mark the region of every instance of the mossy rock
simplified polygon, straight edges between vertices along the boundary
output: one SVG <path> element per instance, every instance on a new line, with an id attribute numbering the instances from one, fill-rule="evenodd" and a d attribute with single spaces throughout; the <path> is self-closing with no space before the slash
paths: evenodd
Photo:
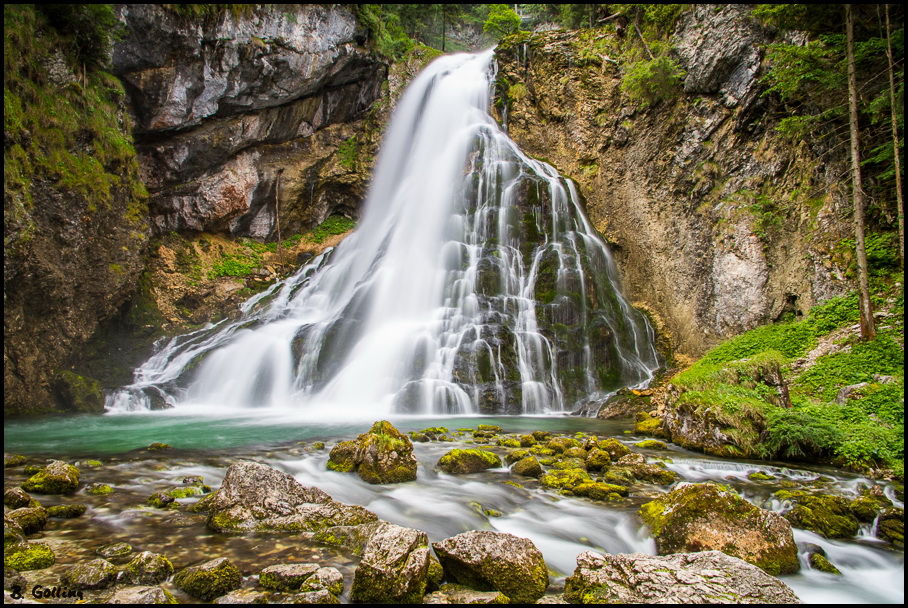
<path id="1" fill-rule="evenodd" d="M 116 566 L 104 559 L 100 558 L 73 566 L 62 575 L 61 580 L 67 586 L 78 589 L 91 590 L 105 589 L 111 587 L 117 582 L 118 570 Z"/>
<path id="2" fill-rule="evenodd" d="M 4 468 L 8 468 L 23 465 L 27 460 L 25 456 L 16 454 L 4 453 Z"/>
<path id="3" fill-rule="evenodd" d="M 4 506 L 13 509 L 17 509 L 25 507 L 41 507 L 40 503 L 19 487 L 5 489 L 4 496 Z"/>
<path id="4" fill-rule="evenodd" d="M 535 446 L 538 443 L 536 439 L 533 435 L 529 434 L 519 436 L 519 439 L 521 446 L 526 448 Z"/>
<path id="5" fill-rule="evenodd" d="M 554 470 L 549 471 L 542 475 L 540 481 L 544 486 L 552 488 L 561 488 L 570 490 L 579 485 L 585 483 L 589 483 L 593 481 L 585 469 L 576 469 Z"/>
<path id="6" fill-rule="evenodd" d="M 504 432 L 500 426 L 494 425 L 490 425 L 480 424 L 477 428 L 478 431 L 485 432 L 490 432 L 494 433 L 499 434 Z"/>
<path id="7" fill-rule="evenodd" d="M 87 505 L 83 504 L 69 504 L 65 505 L 60 505 L 47 508 L 49 518 L 64 519 L 74 518 L 83 515 L 87 510 Z"/>
<path id="8" fill-rule="evenodd" d="M 14 521 L 20 528 L 23 534 L 28 535 L 34 534 L 43 530 L 47 522 L 48 514 L 45 508 L 39 506 L 37 507 L 24 507 L 13 510 L 4 515 Z"/>
<path id="9" fill-rule="evenodd" d="M 784 515 L 792 526 L 813 531 L 827 538 L 850 538 L 857 534 L 860 524 L 849 508 L 849 501 L 843 497 L 826 495 L 803 495 L 795 498 L 796 503 L 794 507 Z"/>
<path id="10" fill-rule="evenodd" d="M 904 509 L 892 507 L 883 510 L 880 515 L 880 519 L 878 523 L 876 533 L 879 538 L 893 543 L 897 547 L 904 548 Z"/>
<path id="11" fill-rule="evenodd" d="M 77 468 L 62 461 L 57 460 L 52 462 L 28 479 L 22 486 L 25 491 L 43 494 L 62 494 L 66 495 L 74 493 L 78 486 L 80 473 Z"/>
<path id="12" fill-rule="evenodd" d="M 505 460 L 506 464 L 510 465 L 531 456 L 531 451 L 524 449 L 518 449 L 510 452 L 505 456 Z"/>
<path id="13" fill-rule="evenodd" d="M 560 470 L 573 469 L 586 469 L 586 464 L 584 459 L 576 457 L 570 458 L 565 457 L 558 459 L 552 463 L 553 468 Z"/>
<path id="14" fill-rule="evenodd" d="M 472 449 L 454 449 L 442 456 L 437 463 L 438 468 L 449 474 L 467 474 L 479 472 L 488 469 L 502 467 L 501 459 L 495 454 L 486 450 Z"/>
<path id="15" fill-rule="evenodd" d="M 612 461 L 617 461 L 622 457 L 630 453 L 630 449 L 619 441 L 613 438 L 609 438 L 598 442 L 598 448 L 608 453 Z"/>
<path id="16" fill-rule="evenodd" d="M 210 486 L 186 486 L 175 488 L 166 492 L 167 495 L 175 499 L 179 499 L 203 495 L 206 493 L 205 488 L 207 488 L 210 493 Z"/>
<path id="17" fill-rule="evenodd" d="M 563 455 L 567 458 L 576 458 L 580 459 L 585 460 L 588 454 L 588 451 L 582 447 L 577 446 L 575 447 L 571 447 L 564 450 Z"/>
<path id="18" fill-rule="evenodd" d="M 495 444 L 503 447 L 516 448 L 522 447 L 522 444 L 520 440 L 515 438 L 509 437 L 499 437 Z"/>
<path id="19" fill-rule="evenodd" d="M 356 440 L 340 442 L 331 450 L 327 466 L 329 470 L 344 472 L 356 471 L 360 478 L 371 484 L 401 483 L 416 480 L 417 462 L 413 453 L 413 445 L 409 438 L 386 421 L 376 421 L 368 432 L 358 436 Z"/>
<path id="20" fill-rule="evenodd" d="M 331 449 L 327 466 L 329 470 L 340 472 L 350 472 L 355 469 L 357 462 L 357 454 L 358 450 L 357 443 L 352 440 L 339 442 Z"/>
<path id="21" fill-rule="evenodd" d="M 664 430 L 662 418 L 652 416 L 644 411 L 637 414 L 637 420 L 634 429 L 634 433 L 659 437 L 667 437 L 668 433 Z"/>
<path id="22" fill-rule="evenodd" d="M 663 450 L 667 450 L 667 444 L 661 441 L 657 440 L 645 440 L 636 444 L 636 447 L 643 449 Z"/>
<path id="23" fill-rule="evenodd" d="M 151 451 L 159 451 L 163 450 L 172 449 L 172 445 L 164 443 L 156 442 L 147 446 L 146 450 Z"/>
<path id="24" fill-rule="evenodd" d="M 585 465 L 588 470 L 598 471 L 608 467 L 611 463 L 611 457 L 609 453 L 596 447 L 589 451 L 585 461 Z"/>
<path id="25" fill-rule="evenodd" d="M 549 440 L 553 434 L 548 431 L 544 431 L 538 430 L 530 433 L 537 442 L 541 442 Z"/>
<path id="26" fill-rule="evenodd" d="M 572 488 L 573 494 L 601 501 L 613 501 L 627 496 L 629 492 L 628 488 L 620 485 L 597 482 L 590 482 L 588 483 L 582 483 Z"/>
<path id="27" fill-rule="evenodd" d="M 775 479 L 775 477 L 760 471 L 756 471 L 751 473 L 747 476 L 749 480 L 754 481 L 766 481 Z"/>
<path id="28" fill-rule="evenodd" d="M 576 439 L 568 437 L 554 437 L 546 443 L 546 447 L 556 453 L 564 453 L 568 448 L 579 447 L 580 443 Z"/>
<path id="29" fill-rule="evenodd" d="M 85 460 L 80 460 L 73 465 L 79 468 L 96 468 L 104 466 L 101 461 L 93 459 L 87 459 Z"/>
<path id="30" fill-rule="evenodd" d="M 175 508 L 179 505 L 175 502 L 175 498 L 164 492 L 156 492 L 150 496 L 146 501 L 146 503 L 153 507 L 165 509 L 171 508 Z"/>
<path id="31" fill-rule="evenodd" d="M 4 553 L 4 564 L 6 568 L 10 568 L 19 571 L 27 571 L 43 569 L 52 566 L 55 562 L 55 555 L 52 549 L 47 545 L 43 543 L 33 542 L 21 542 L 5 546 Z"/>
<path id="32" fill-rule="evenodd" d="M 726 487 L 713 484 L 689 484 L 676 488 L 665 495 L 642 506 L 638 512 L 653 534 L 659 555 L 697 551 L 717 550 L 752 563 L 772 575 L 796 572 L 799 568 L 798 553 L 790 524 L 778 514 L 756 507 Z"/>
<path id="33" fill-rule="evenodd" d="M 883 509 L 892 507 L 892 502 L 882 494 L 875 494 L 868 492 L 864 492 L 861 496 L 851 501 L 849 507 L 852 512 L 861 522 L 872 523 Z"/>
<path id="34" fill-rule="evenodd" d="M 259 581 L 260 585 L 267 589 L 280 592 L 290 592 L 299 591 L 303 585 L 319 568 L 319 564 L 309 563 L 303 564 L 283 564 L 266 567 L 260 574 Z"/>
<path id="35" fill-rule="evenodd" d="M 108 484 L 100 483 L 93 483 L 85 488 L 86 493 L 93 495 L 98 495 L 98 496 L 110 494 L 114 491 Z"/>
<path id="36" fill-rule="evenodd" d="M 531 455 L 514 463 L 510 469 L 512 473 L 523 476 L 532 477 L 539 477 L 543 472 L 542 467 L 538 461 L 534 456 Z"/>
<path id="37" fill-rule="evenodd" d="M 96 550 L 96 553 L 103 558 L 109 558 L 124 557 L 131 554 L 133 551 L 133 547 L 129 544 L 125 542 L 115 542 L 103 545 Z"/>
<path id="38" fill-rule="evenodd" d="M 242 584 L 243 578 L 238 568 L 226 558 L 218 558 L 204 563 L 188 567 L 178 572 L 173 579 L 174 586 L 196 598 L 209 601 L 239 588 Z"/>
<path id="39" fill-rule="evenodd" d="M 816 570 L 836 575 L 841 575 L 841 572 L 823 555 L 819 553 L 811 553 L 808 559 L 810 567 Z"/>

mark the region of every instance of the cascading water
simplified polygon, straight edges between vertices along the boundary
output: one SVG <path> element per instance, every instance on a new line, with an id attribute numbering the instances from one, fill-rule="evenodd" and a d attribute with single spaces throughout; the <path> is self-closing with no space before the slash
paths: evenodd
<path id="1" fill-rule="evenodd" d="M 393 412 L 421 414 L 538 414 L 568 411 L 623 387 L 645 385 L 659 365 L 650 325 L 621 296 L 611 255 L 584 215 L 573 185 L 547 164 L 526 157 L 487 114 L 494 68 L 493 53 L 441 56 L 413 82 L 401 100 L 384 142 L 358 231 L 292 277 L 246 303 L 240 320 L 172 339 L 136 372 L 136 383 L 108 397 L 109 411 L 148 409 L 159 398 L 181 405 L 200 404 L 234 407 L 301 407 L 336 414 L 375 416 Z"/>

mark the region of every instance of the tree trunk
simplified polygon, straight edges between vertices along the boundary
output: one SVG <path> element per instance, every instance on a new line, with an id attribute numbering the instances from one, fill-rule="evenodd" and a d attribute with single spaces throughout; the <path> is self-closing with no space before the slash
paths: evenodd
<path id="1" fill-rule="evenodd" d="M 861 182 L 856 77 L 854 58 L 854 33 L 852 5 L 846 3 L 847 56 L 848 70 L 849 109 L 851 144 L 852 178 L 857 272 L 859 292 L 860 320 L 861 333 L 864 340 L 872 340 L 875 336 L 874 320 L 870 302 L 868 272 L 864 233 L 864 195 Z"/>
<path id="2" fill-rule="evenodd" d="M 890 97 L 892 128 L 892 135 L 894 150 L 895 172 L 897 207 L 899 230 L 899 250 L 902 270 L 904 270 L 904 208 L 902 188 L 900 151 L 896 109 L 895 86 L 890 27 L 888 3 L 885 7 L 887 43 L 888 72 L 890 87 Z"/>

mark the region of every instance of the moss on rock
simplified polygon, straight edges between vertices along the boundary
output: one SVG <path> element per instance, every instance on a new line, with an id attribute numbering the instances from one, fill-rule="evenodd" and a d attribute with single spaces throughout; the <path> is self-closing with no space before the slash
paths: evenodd
<path id="1" fill-rule="evenodd" d="M 226 558 L 219 558 L 197 565 L 188 567 L 178 572 L 174 577 L 173 582 L 176 587 L 192 596 L 206 601 L 210 601 L 240 587 L 243 579 L 242 575 L 236 566 Z"/>
<path id="2" fill-rule="evenodd" d="M 815 532 L 827 538 L 849 538 L 854 536 L 859 528 L 859 522 L 850 510 L 848 500 L 839 496 L 805 494 L 794 498 L 796 503 L 792 509 L 785 513 L 785 517 L 793 526 Z"/>
<path id="3" fill-rule="evenodd" d="M 67 519 L 73 518 L 83 515 L 87 510 L 87 505 L 83 504 L 68 504 L 66 505 L 61 505 L 48 507 L 47 511 L 50 518 Z"/>
<path id="4" fill-rule="evenodd" d="M 465 474 L 474 473 L 491 468 L 496 468 L 502 466 L 501 459 L 495 454 L 486 450 L 472 449 L 454 449 L 442 456 L 436 465 L 443 471 L 450 474 Z"/>
<path id="5" fill-rule="evenodd" d="M 30 477 L 22 486 L 24 490 L 41 494 L 71 494 L 75 492 L 78 486 L 80 473 L 77 468 L 62 461 L 57 460 L 50 463 L 43 469 Z"/>
<path id="6" fill-rule="evenodd" d="M 43 543 L 36 543 L 20 542 L 5 547 L 4 556 L 4 563 L 5 567 L 20 571 L 26 571 L 43 569 L 52 566 L 55 562 L 55 555 L 52 549 L 47 545 Z"/>

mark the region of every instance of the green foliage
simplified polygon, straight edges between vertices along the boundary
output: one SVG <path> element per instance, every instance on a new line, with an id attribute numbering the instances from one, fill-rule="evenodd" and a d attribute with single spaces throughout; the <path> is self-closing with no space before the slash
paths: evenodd
<path id="1" fill-rule="evenodd" d="M 505 36 L 517 33 L 520 28 L 520 18 L 516 13 L 509 5 L 501 4 L 492 4 L 489 13 L 488 17 L 483 25 L 483 31 L 491 33 L 499 38 Z"/>
<path id="2" fill-rule="evenodd" d="M 414 48 L 415 43 L 402 27 L 399 14 L 390 10 L 384 11 L 386 5 L 364 4 L 357 4 L 354 9 L 356 15 L 359 21 L 368 29 L 373 46 L 378 53 L 392 60 L 400 59 Z"/>
<path id="3" fill-rule="evenodd" d="M 884 276 L 898 271 L 900 267 L 900 260 L 898 248 L 898 233 L 876 233 L 865 236 L 865 248 L 867 259 L 868 271 L 870 275 Z M 849 251 L 855 251 L 855 239 L 847 238 L 840 241 L 839 248 Z M 855 263 L 852 259 L 851 270 L 854 270 Z"/>
<path id="4" fill-rule="evenodd" d="M 769 456 L 780 455 L 788 458 L 805 457 L 818 457 L 832 453 L 835 447 L 841 441 L 841 435 L 836 426 L 827 421 L 820 420 L 804 412 L 781 408 L 769 410 L 763 444 Z"/>
<path id="5" fill-rule="evenodd" d="M 226 276 L 243 277 L 250 274 L 261 265 L 261 256 L 254 256 L 246 257 L 238 255 L 228 255 L 213 264 L 212 270 L 209 273 L 209 278 L 221 277 Z"/>
<path id="6" fill-rule="evenodd" d="M 678 95 L 681 89 L 682 79 L 685 74 L 684 70 L 673 60 L 667 56 L 659 56 L 654 59 L 635 62 L 628 65 L 622 78 L 621 89 L 627 93 L 634 100 L 649 105 L 654 105 L 661 101 Z"/>
<path id="7" fill-rule="evenodd" d="M 857 341 L 849 351 L 831 354 L 820 358 L 815 365 L 801 374 L 793 385 L 793 389 L 813 398 L 828 402 L 834 400 L 841 387 L 866 382 L 872 382 L 874 374 L 895 375 L 902 375 L 904 354 L 902 347 L 893 339 L 886 335 L 878 335 L 873 341 Z"/>
<path id="8" fill-rule="evenodd" d="M 46 17 L 48 25 L 55 29 L 67 54 L 75 59 L 76 66 L 84 66 L 89 69 L 103 68 L 107 63 L 113 42 L 123 36 L 122 26 L 113 13 L 113 4 L 35 4 L 36 9 Z"/>
<path id="9" fill-rule="evenodd" d="M 309 240 L 316 243 L 323 243 L 329 236 L 342 234 L 355 228 L 355 221 L 342 215 L 332 215 L 310 233 Z"/>
<path id="10" fill-rule="evenodd" d="M 354 171 L 357 167 L 360 150 L 360 145 L 356 136 L 353 136 L 342 143 L 338 148 L 337 152 L 340 164 L 346 168 Z"/>
<path id="11" fill-rule="evenodd" d="M 795 322 L 775 325 L 766 325 L 747 332 L 722 343 L 707 353 L 701 360 L 705 363 L 719 364 L 754 356 L 765 351 L 772 350 L 780 352 L 788 359 L 802 356 L 814 346 L 816 342 L 814 333 L 810 327 L 802 323 Z"/>

